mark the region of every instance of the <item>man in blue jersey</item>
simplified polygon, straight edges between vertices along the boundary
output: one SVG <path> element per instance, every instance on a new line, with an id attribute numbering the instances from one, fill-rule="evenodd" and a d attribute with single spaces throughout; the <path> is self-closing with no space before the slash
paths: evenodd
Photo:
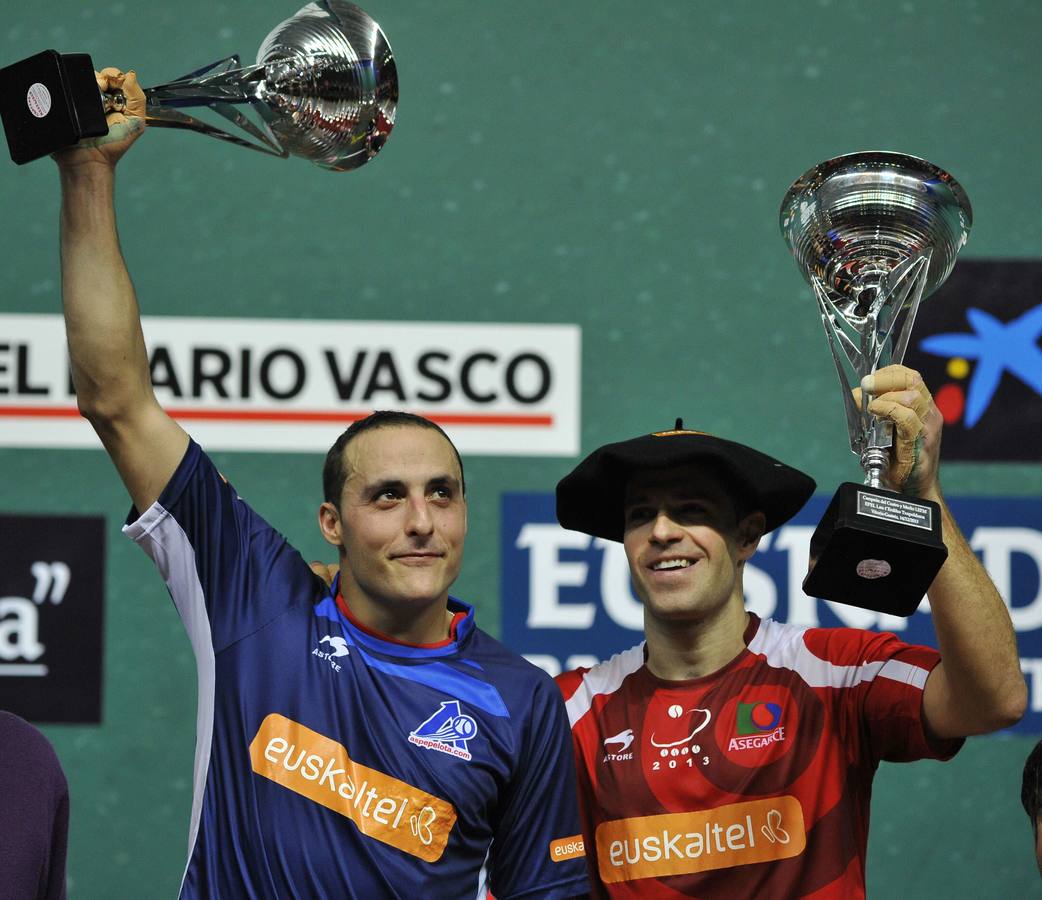
<path id="1" fill-rule="evenodd" d="M 199 446 L 162 410 L 153 393 L 134 291 L 119 249 L 112 196 L 115 164 L 143 130 L 144 97 L 133 74 L 107 69 L 98 76 L 100 89 L 122 88 L 129 115 L 111 115 L 109 135 L 56 155 L 61 178 L 62 289 L 70 356 L 79 405 L 101 438 L 135 505 L 124 531 L 154 559 L 190 635 L 198 666 L 199 710 L 190 850 L 181 897 L 479 897 L 488 885 L 498 897 L 566 898 L 586 891 L 569 732 L 560 695 L 548 677 L 475 627 L 473 609 L 447 594 L 459 571 L 466 525 L 463 471 L 456 449 L 433 423 L 403 414 L 378 414 L 351 427 L 331 449 L 324 472 L 325 498 L 318 515 L 323 536 L 338 549 L 341 574 L 330 591 L 286 540 L 240 499 Z"/>

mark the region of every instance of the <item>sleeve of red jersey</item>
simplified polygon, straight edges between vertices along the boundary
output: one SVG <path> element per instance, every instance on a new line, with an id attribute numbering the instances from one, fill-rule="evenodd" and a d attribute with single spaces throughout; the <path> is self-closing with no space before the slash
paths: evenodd
<path id="1" fill-rule="evenodd" d="M 839 690 L 837 699 L 854 718 L 875 762 L 882 760 L 894 762 L 912 761 L 924 758 L 946 760 L 955 755 L 964 743 L 963 739 L 942 740 L 933 737 L 927 732 L 923 710 L 923 693 L 926 681 L 934 667 L 940 662 L 940 653 L 934 648 L 904 643 L 893 634 L 849 629 L 812 629 L 805 635 L 809 650 L 847 672 L 844 689 Z"/>
<path id="2" fill-rule="evenodd" d="M 590 670 L 583 668 L 563 672 L 555 677 L 554 680 L 563 697 L 566 702 L 574 695 L 577 689 L 581 686 L 584 674 Z"/>

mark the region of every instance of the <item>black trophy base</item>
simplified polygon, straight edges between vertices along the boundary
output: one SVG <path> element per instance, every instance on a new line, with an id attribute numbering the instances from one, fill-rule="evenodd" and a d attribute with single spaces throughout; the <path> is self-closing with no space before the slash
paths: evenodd
<path id="1" fill-rule="evenodd" d="M 947 549 L 942 539 L 939 506 L 934 502 L 904 497 L 894 492 L 845 482 L 838 489 L 811 539 L 810 554 L 813 566 L 803 583 L 803 591 L 811 596 L 880 612 L 903 616 L 912 615 L 947 557 Z"/>
<path id="2" fill-rule="evenodd" d="M 23 164 L 72 145 L 84 138 L 106 135 L 108 131 L 101 94 L 98 88 L 91 58 L 86 54 L 60 54 L 53 50 L 48 50 L 0 69 L 0 114 L 12 160 L 16 163 Z"/>

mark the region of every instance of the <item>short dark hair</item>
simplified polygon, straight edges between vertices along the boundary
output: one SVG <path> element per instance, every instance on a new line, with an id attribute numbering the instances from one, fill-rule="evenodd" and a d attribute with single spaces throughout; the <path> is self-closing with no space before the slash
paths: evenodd
<path id="1" fill-rule="evenodd" d="M 430 419 L 408 412 L 393 410 L 378 410 L 363 418 L 355 421 L 339 436 L 327 453 L 323 469 L 323 491 L 325 501 L 331 503 L 339 509 L 339 503 L 348 474 L 345 463 L 345 451 L 349 443 L 360 434 L 374 429 L 390 427 L 419 427 L 436 431 L 446 440 L 453 451 L 459 465 L 461 480 L 461 491 L 465 496 L 465 481 L 462 461 L 458 450 L 443 429 Z"/>
<path id="2" fill-rule="evenodd" d="M 1022 804 L 1028 816 L 1037 835 L 1039 815 L 1042 810 L 1042 739 L 1035 746 L 1027 758 L 1023 771 L 1021 797 Z"/>

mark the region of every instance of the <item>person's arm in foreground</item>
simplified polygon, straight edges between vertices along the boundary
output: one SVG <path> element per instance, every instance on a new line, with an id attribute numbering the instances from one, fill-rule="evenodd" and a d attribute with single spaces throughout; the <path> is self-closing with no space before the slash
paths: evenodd
<path id="1" fill-rule="evenodd" d="M 119 247 L 113 200 L 116 163 L 144 130 L 144 96 L 132 72 L 125 75 L 107 68 L 97 77 L 101 90 L 122 87 L 127 98 L 127 115 L 109 114 L 109 134 L 55 154 L 62 185 L 61 232 L 62 295 L 73 380 L 81 413 L 90 421 L 112 459 L 138 511 L 146 510 L 157 498 L 184 455 L 189 436 L 163 410 L 154 396 L 135 293 Z"/>
<path id="2" fill-rule="evenodd" d="M 888 366 L 867 379 L 863 386 L 870 395 L 869 412 L 895 422 L 895 451 L 888 478 L 889 486 L 906 494 L 936 502 L 940 506 L 943 535 L 949 556 L 927 592 L 942 660 L 932 671 L 923 692 L 923 713 L 930 732 L 941 739 L 985 733 L 1015 724 L 1024 715 L 1028 693 L 1020 667 L 1014 631 L 1007 607 L 979 560 L 970 548 L 943 499 L 939 481 L 939 457 L 943 419 L 919 373 L 902 366 Z"/>

